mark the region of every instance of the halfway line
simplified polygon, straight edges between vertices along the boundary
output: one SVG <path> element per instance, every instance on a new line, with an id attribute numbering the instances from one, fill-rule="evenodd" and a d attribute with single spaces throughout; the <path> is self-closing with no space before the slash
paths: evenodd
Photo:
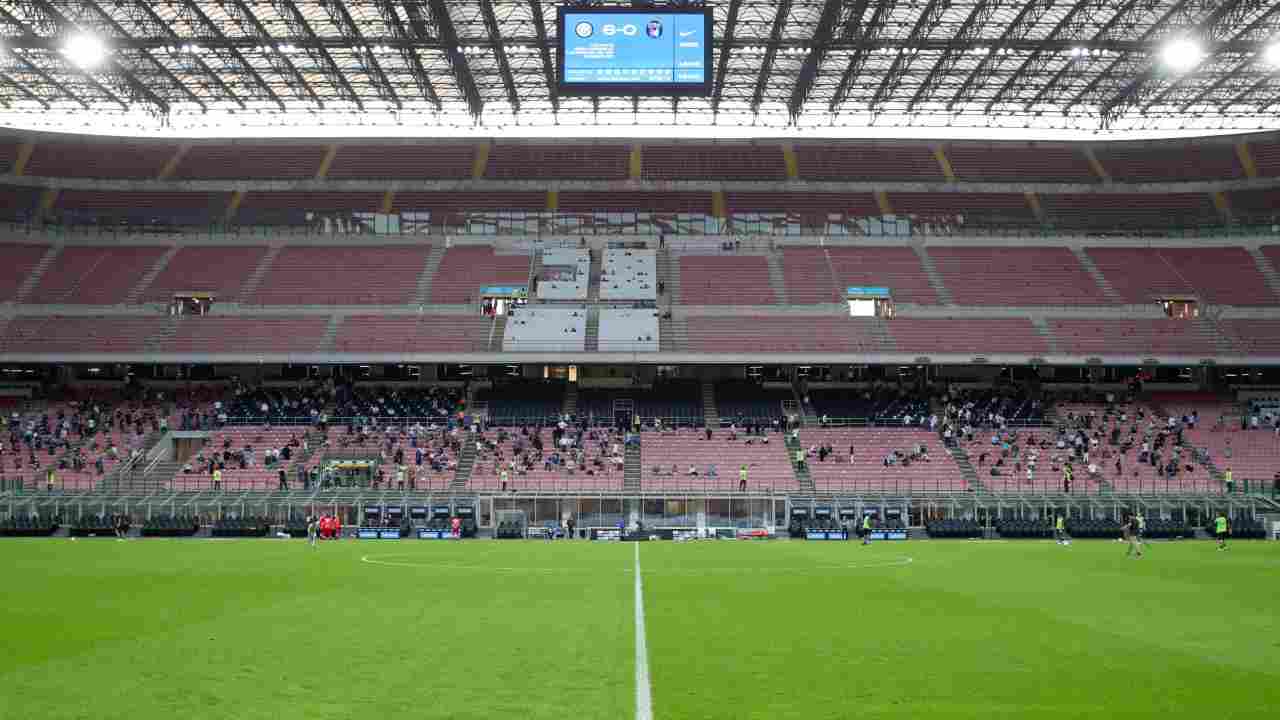
<path id="1" fill-rule="evenodd" d="M 640 558 L 640 543 L 636 541 L 634 558 L 635 594 L 635 646 L 636 656 L 635 661 L 636 709 L 635 720 L 652 720 L 653 716 L 647 652 Z"/>

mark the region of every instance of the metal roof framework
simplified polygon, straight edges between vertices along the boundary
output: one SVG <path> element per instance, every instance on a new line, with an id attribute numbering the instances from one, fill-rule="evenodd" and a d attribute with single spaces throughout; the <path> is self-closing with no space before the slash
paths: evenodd
<path id="1" fill-rule="evenodd" d="M 1280 109 L 1280 68 L 1268 61 L 1265 50 L 1280 39 L 1280 0 L 709 0 L 715 21 L 712 96 L 705 98 L 620 97 L 560 98 L 555 88 L 557 2 L 524 0 L 10 0 L 0 6 L 0 109 L 33 113 L 138 110 L 161 118 L 214 111 L 237 113 L 452 113 L 485 124 L 539 114 L 569 126 L 644 115 L 711 125 L 729 114 L 792 123 L 859 124 L 885 114 L 921 117 L 1093 117 L 1103 127 L 1124 118 L 1273 118 Z M 1175 74 L 1159 60 L 1164 44 L 1184 37 L 1201 43 L 1205 58 L 1190 71 Z M 80 68 L 62 49 L 76 34 L 93 34 L 109 48 L 103 63 Z"/>

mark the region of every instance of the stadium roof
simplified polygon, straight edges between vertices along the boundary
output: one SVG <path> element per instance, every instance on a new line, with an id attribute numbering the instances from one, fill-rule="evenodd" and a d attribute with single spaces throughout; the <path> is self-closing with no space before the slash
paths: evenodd
<path id="1" fill-rule="evenodd" d="M 556 1 L 538 0 L 7 0 L 0 4 L 0 124 L 64 129 L 229 135 L 237 127 L 255 132 L 315 125 L 426 129 L 434 134 L 466 134 L 480 128 L 570 129 L 581 136 L 596 128 L 682 127 L 704 136 L 726 128 L 802 129 L 838 135 L 878 128 L 946 128 L 1141 131 L 1228 131 L 1280 127 L 1280 0 L 718 0 L 710 3 L 715 19 L 713 95 L 709 98 L 563 98 L 555 90 Z"/>

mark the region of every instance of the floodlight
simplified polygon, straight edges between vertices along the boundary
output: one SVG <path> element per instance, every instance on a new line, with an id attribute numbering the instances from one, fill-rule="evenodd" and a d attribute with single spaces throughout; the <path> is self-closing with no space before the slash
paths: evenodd
<path id="1" fill-rule="evenodd" d="M 63 48 L 63 52 L 70 61 L 79 67 L 87 69 L 97 66 L 105 58 L 107 50 L 101 40 L 95 36 L 87 34 L 80 34 L 69 38 Z"/>
<path id="2" fill-rule="evenodd" d="M 1191 39 L 1185 38 L 1169 42 L 1162 51 L 1162 58 L 1167 67 L 1177 72 L 1184 72 L 1192 69 L 1199 64 L 1203 57 L 1203 52 L 1198 43 Z"/>

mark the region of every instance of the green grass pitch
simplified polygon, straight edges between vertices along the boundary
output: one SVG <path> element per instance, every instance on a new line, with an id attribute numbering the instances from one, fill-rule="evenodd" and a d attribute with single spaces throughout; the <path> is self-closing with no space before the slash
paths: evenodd
<path id="1" fill-rule="evenodd" d="M 343 541 L 312 550 L 300 541 L 54 540 L 0 541 L 1 592 L 0 719 L 378 718 L 634 718 L 636 691 L 633 544 L 468 541 L 462 543 Z M 1067 548 L 1044 542 L 793 543 L 647 543 L 640 546 L 653 718 L 1259 718 L 1280 708 L 1280 544 L 1237 542 L 1225 553 L 1202 541 L 1153 544 L 1142 560 L 1128 560 L 1117 542 L 1079 542 Z"/>

